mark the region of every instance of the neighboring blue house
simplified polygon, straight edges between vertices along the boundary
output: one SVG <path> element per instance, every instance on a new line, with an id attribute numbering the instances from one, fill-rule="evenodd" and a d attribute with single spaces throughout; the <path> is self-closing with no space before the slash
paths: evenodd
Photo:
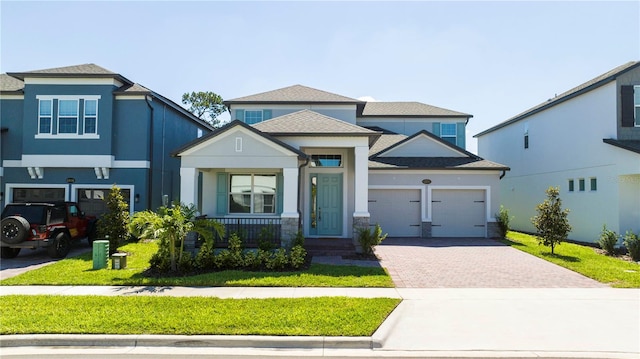
<path id="1" fill-rule="evenodd" d="M 66 200 L 77 201 L 87 214 L 102 214 L 105 210 L 104 198 L 114 183 L 121 188 L 131 211 L 153 209 L 180 198 L 180 161 L 169 156 L 170 151 L 212 130 L 208 124 L 170 100 L 122 76 L 94 64 L 72 66 L 25 72 L 11 72 L 0 75 L 0 125 L 1 131 L 0 154 L 0 206 L 12 202 L 29 202 Z"/>

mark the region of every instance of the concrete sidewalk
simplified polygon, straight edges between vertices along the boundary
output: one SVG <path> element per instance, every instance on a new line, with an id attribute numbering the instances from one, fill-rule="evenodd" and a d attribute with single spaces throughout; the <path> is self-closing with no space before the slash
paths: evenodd
<path id="1" fill-rule="evenodd" d="M 275 337 L 253 336 L 155 336 L 143 335 L 121 336 L 69 335 L 6 335 L 1 337 L 2 357 L 18 357 L 27 350 L 32 356 L 46 353 L 48 357 L 57 353 L 62 357 L 73 357 L 73 351 L 80 347 L 96 350 L 106 350 L 115 355 L 119 352 L 147 354 L 154 358 L 171 354 L 176 357 L 210 356 L 214 354 L 231 357 L 245 356 L 294 357 L 307 356 L 330 357 L 483 357 L 520 358 L 533 357 L 562 358 L 640 358 L 640 290 L 607 288 L 531 289 L 497 288 L 491 289 L 465 288 L 461 289 L 375 288 L 222 288 L 147 287 L 37 286 L 18 287 L 2 286 L 0 290 L 1 295 L 14 294 L 208 296 L 224 298 L 310 297 L 325 296 L 380 297 L 400 298 L 404 300 L 371 337 Z"/>

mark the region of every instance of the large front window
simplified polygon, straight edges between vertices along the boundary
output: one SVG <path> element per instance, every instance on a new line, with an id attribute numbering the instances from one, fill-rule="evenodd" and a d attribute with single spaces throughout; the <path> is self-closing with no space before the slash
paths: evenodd
<path id="1" fill-rule="evenodd" d="M 275 214 L 276 177 L 276 174 L 230 174 L 230 204 L 229 213 Z"/>
<path id="2" fill-rule="evenodd" d="M 59 100 L 58 105 L 58 133 L 63 134 L 78 134 L 78 100 Z"/>
<path id="3" fill-rule="evenodd" d="M 38 102 L 38 110 L 37 127 L 35 139 L 99 139 L 98 120 L 98 103 L 101 97 L 100 95 L 35 95 Z"/>
<path id="4" fill-rule="evenodd" d="M 441 138 L 446 141 L 451 143 L 454 145 L 456 145 L 457 134 L 456 136 L 457 125 L 454 123 L 453 124 L 449 123 L 445 123 L 441 124 Z"/>

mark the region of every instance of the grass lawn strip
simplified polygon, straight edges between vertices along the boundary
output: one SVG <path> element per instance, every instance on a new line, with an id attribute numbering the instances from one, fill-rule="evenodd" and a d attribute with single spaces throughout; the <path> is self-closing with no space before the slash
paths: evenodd
<path id="1" fill-rule="evenodd" d="M 225 299 L 201 297 L 152 297 L 146 296 L 126 297 L 74 296 L 17 296 L 3 296 L 0 302 L 0 334 L 138 334 L 213 335 L 264 335 L 287 336 L 370 336 L 399 303 L 401 299 L 381 298 L 358 298 L 336 297 L 302 298 L 242 299 Z"/>
<path id="2" fill-rule="evenodd" d="M 565 242 L 555 247 L 555 254 L 550 254 L 550 248 L 538 244 L 536 237 L 531 235 L 515 232 L 508 232 L 507 239 L 502 242 L 510 246 L 571 270 L 598 281 L 619 288 L 640 288 L 640 267 L 637 263 L 625 261 L 620 259 L 603 255 L 598 253 L 591 247 Z"/>
<path id="3" fill-rule="evenodd" d="M 120 251 L 128 252 L 127 268 L 119 270 L 105 269 L 93 270 L 92 253 L 86 253 L 79 256 L 65 259 L 44 267 L 10 278 L 0 281 L 0 285 L 128 285 L 189 286 L 236 286 L 259 287 L 393 287 L 392 280 L 383 268 L 312 264 L 308 270 L 289 272 L 267 272 L 223 271 L 190 276 L 153 278 L 143 276 L 143 271 L 149 267 L 149 259 L 157 250 L 156 243 L 130 243 L 120 248 Z"/>

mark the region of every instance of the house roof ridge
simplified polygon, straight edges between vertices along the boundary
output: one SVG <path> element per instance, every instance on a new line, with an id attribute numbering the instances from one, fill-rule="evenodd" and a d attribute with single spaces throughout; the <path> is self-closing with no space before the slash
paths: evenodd
<path id="1" fill-rule="evenodd" d="M 227 105 L 237 103 L 295 103 L 300 102 L 323 103 L 352 103 L 356 104 L 365 102 L 356 99 L 298 84 L 294 85 L 250 95 L 223 101 Z"/>
<path id="2" fill-rule="evenodd" d="M 464 117 L 471 118 L 473 115 L 440 107 L 417 101 L 370 101 L 365 103 L 362 113 L 359 117 L 394 116 L 399 116 L 404 117 L 408 116 L 423 117 Z"/>

